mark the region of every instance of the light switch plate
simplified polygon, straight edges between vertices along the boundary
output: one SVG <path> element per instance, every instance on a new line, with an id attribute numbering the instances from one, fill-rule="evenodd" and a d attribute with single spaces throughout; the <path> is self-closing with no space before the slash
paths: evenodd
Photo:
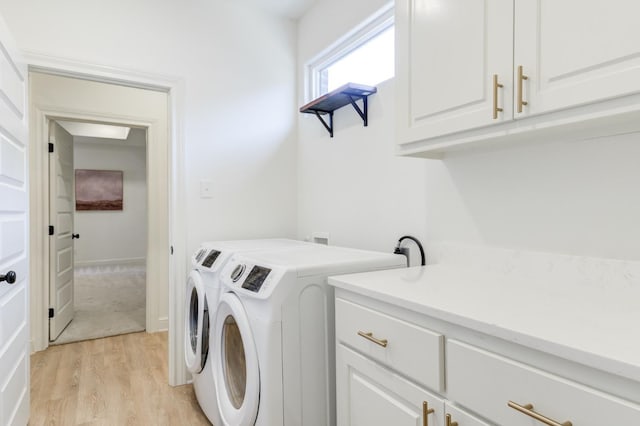
<path id="1" fill-rule="evenodd" d="M 212 188 L 212 182 L 209 180 L 201 180 L 200 183 L 200 197 L 203 198 L 211 198 L 213 197 Z"/>

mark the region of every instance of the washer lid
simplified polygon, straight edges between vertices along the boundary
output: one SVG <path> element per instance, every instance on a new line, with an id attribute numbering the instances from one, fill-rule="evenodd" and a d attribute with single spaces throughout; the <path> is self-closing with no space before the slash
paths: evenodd
<path id="1" fill-rule="evenodd" d="M 202 354 L 204 350 L 208 350 L 208 344 L 203 346 L 203 329 L 205 321 L 209 321 L 205 317 L 208 313 L 206 307 L 205 289 L 200 275 L 197 271 L 193 271 L 188 275 L 187 286 L 187 290 L 185 300 L 185 359 L 188 370 L 193 373 L 199 373 L 203 369 L 206 358 L 206 353 Z"/>
<path id="2" fill-rule="evenodd" d="M 216 312 L 213 328 L 213 365 L 212 369 L 220 414 L 224 424 L 235 425 L 253 425 L 258 413 L 260 388 L 260 377 L 257 352 L 248 318 L 242 304 L 237 296 L 232 293 L 224 293 L 221 297 Z"/>

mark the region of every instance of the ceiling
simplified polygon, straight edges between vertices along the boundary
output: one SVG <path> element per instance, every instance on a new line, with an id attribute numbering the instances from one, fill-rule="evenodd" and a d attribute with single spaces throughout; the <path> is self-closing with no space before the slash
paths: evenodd
<path id="1" fill-rule="evenodd" d="M 135 147 L 146 147 L 146 129 L 102 124 L 56 120 L 65 130 L 73 136 L 74 143 L 101 145 L 115 145 Z"/>
<path id="2" fill-rule="evenodd" d="M 58 120 L 57 122 L 68 132 L 73 136 L 77 136 L 93 138 L 103 138 L 125 140 L 129 137 L 130 127 L 90 123 L 66 121 Z"/>
<path id="3" fill-rule="evenodd" d="M 298 19 L 319 0 L 244 0 L 250 3 L 252 3 L 268 11 L 277 15 L 293 19 Z"/>

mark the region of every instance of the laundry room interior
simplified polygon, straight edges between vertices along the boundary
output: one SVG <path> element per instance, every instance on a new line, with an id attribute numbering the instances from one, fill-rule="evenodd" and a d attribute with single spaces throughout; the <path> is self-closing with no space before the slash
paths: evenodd
<path id="1" fill-rule="evenodd" d="M 493 0 L 260 0 L 114 1 L 102 4 L 73 1 L 0 0 L 0 75 L 0 195 L 8 204 L 0 209 L 0 373 L 0 424 L 335 425 L 382 425 L 503 426 L 640 424 L 640 348 L 636 328 L 640 290 L 640 166 L 640 31 L 635 21 L 640 7 L 632 2 Z M 78 172 L 111 172 L 122 193 L 117 209 L 78 210 Z M 387 37 L 341 81 L 331 68 L 381 36 Z M 62 156 L 62 139 L 72 142 L 72 167 L 61 173 Z M 129 129 L 119 138 L 95 134 L 100 127 Z"/>

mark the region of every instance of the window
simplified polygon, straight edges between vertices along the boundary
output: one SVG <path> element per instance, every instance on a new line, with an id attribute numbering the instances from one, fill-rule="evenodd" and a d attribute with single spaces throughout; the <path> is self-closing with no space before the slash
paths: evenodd
<path id="1" fill-rule="evenodd" d="M 394 27 L 391 26 L 329 65 L 320 70 L 320 94 L 327 93 L 348 82 L 354 82 L 373 86 L 394 76 Z"/>
<path id="2" fill-rule="evenodd" d="M 394 62 L 394 38 L 393 1 L 313 60 L 307 66 L 308 76 L 307 99 L 315 98 L 331 91 L 344 84 L 350 82 L 374 86 L 394 76 L 395 71 Z"/>

